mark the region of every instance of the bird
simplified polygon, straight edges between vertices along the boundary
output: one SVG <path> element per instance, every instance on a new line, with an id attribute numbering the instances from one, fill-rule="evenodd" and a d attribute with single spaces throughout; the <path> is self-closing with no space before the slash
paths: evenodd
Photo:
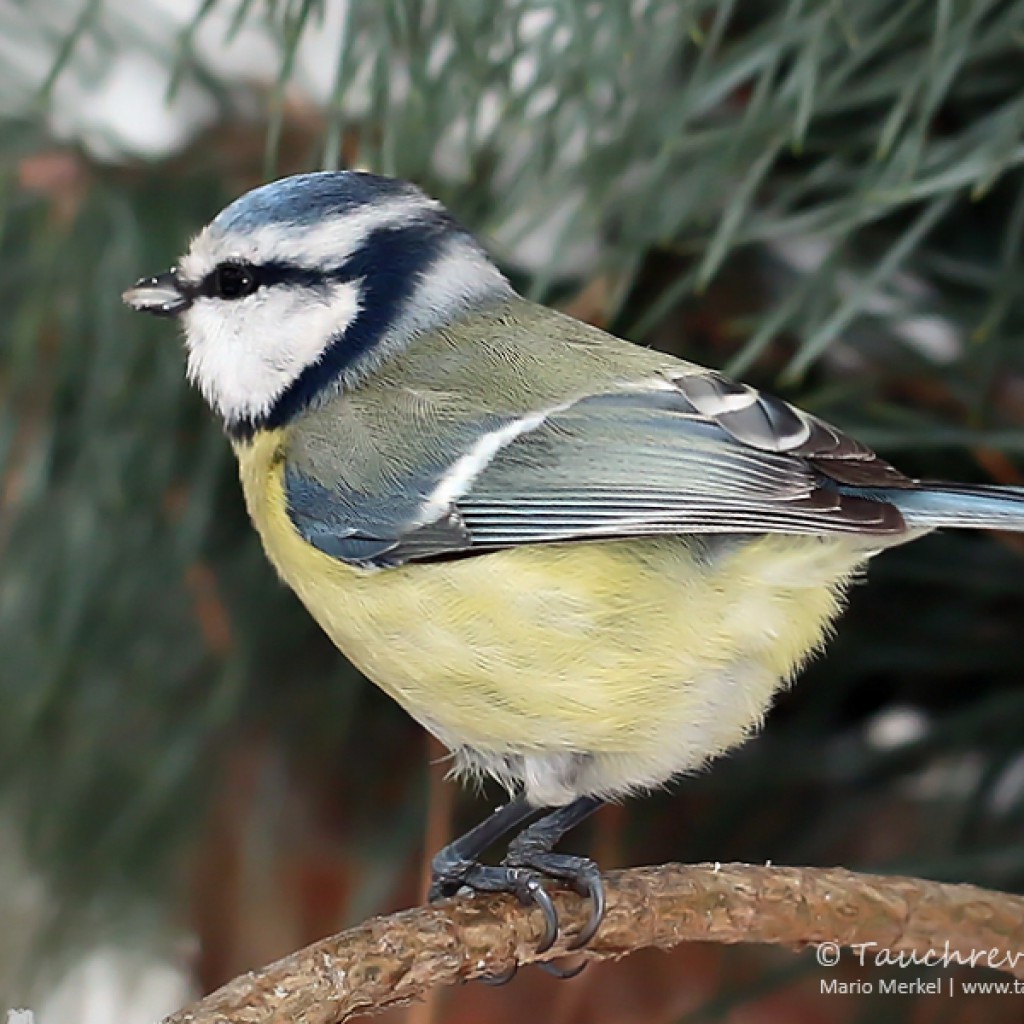
<path id="1" fill-rule="evenodd" d="M 814 415 L 711 369 L 624 340 L 518 295 L 478 240 L 438 202 L 414 184 L 362 171 L 344 170 L 292 175 L 255 188 L 226 206 L 193 240 L 176 267 L 129 287 L 122 298 L 133 309 L 177 320 L 184 335 L 188 376 L 220 418 L 237 458 L 245 504 L 271 564 L 345 656 L 450 750 L 455 776 L 501 783 L 509 801 L 433 857 L 432 901 L 468 890 L 510 893 L 543 911 L 545 951 L 560 933 L 550 885 L 566 884 L 590 900 L 590 915 L 568 945 L 583 948 L 599 928 L 607 902 L 600 870 L 590 858 L 557 852 L 561 839 L 605 803 L 652 791 L 699 769 L 758 730 L 774 697 L 830 638 L 849 586 L 877 553 L 945 527 L 1024 531 L 1024 488 L 925 482 L 906 476 L 858 441 Z M 501 863 L 483 863 L 484 853 L 509 836 Z"/>

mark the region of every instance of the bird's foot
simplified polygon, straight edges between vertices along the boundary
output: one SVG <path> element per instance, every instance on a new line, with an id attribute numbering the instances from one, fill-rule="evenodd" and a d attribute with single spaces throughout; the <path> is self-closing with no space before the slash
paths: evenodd
<path id="1" fill-rule="evenodd" d="M 590 901 L 590 914 L 586 923 L 569 944 L 569 950 L 582 949 L 591 941 L 600 926 L 606 910 L 606 895 L 601 873 L 594 861 L 584 857 L 553 852 L 551 848 L 561 836 L 560 829 L 549 826 L 549 819 L 552 815 L 537 822 L 525 830 L 510 843 L 502 866 L 532 871 L 538 875 L 563 881 Z"/>
<path id="2" fill-rule="evenodd" d="M 470 880 L 482 866 L 478 860 L 485 850 L 504 835 L 523 824 L 535 812 L 524 798 L 519 798 L 498 809 L 489 817 L 461 837 L 446 846 L 435 855 L 432 862 L 432 883 L 428 892 L 428 901 L 433 902 L 454 896 L 464 885 L 475 889 Z"/>
<path id="3" fill-rule="evenodd" d="M 556 907 L 545 885 L 546 875 L 570 882 L 582 894 L 591 895 L 593 910 L 586 926 L 570 945 L 573 950 L 580 948 L 590 940 L 599 925 L 604 904 L 602 884 L 595 865 L 585 859 L 548 854 L 558 860 L 557 871 L 545 872 L 531 866 L 504 864 L 497 866 L 476 864 L 464 865 L 457 877 L 435 878 L 429 896 L 432 902 L 454 894 L 463 887 L 479 892 L 510 893 L 525 906 L 536 906 L 541 912 L 545 929 L 536 947 L 537 954 L 546 953 L 553 945 L 559 936 L 559 919 Z M 566 969 L 552 963 L 539 963 L 542 969 L 560 979 L 569 979 L 579 975 L 586 965 L 585 959 L 577 966 Z M 492 985 L 506 984 L 517 973 L 514 967 L 501 975 L 482 979 Z M 575 883 L 576 874 L 569 875 L 578 860 L 585 866 L 577 877 L 587 877 L 585 882 Z"/>
<path id="4" fill-rule="evenodd" d="M 474 891 L 513 894 L 524 906 L 536 906 L 543 916 L 544 930 L 537 947 L 537 953 L 547 952 L 557 940 L 560 928 L 557 910 L 545 884 L 552 879 L 565 883 L 590 900 L 591 911 L 586 924 L 570 943 L 570 950 L 581 949 L 592 939 L 603 919 L 606 903 L 603 881 L 595 862 L 583 857 L 554 853 L 552 849 L 568 830 L 597 808 L 601 802 L 593 798 L 580 799 L 545 816 L 519 834 L 509 845 L 507 855 L 499 866 L 480 864 L 475 857 L 499 830 L 508 831 L 527 816 L 522 805 L 514 803 L 499 811 L 471 833 L 440 851 L 433 861 L 433 876 L 428 898 L 432 902 L 453 896 L 464 887 Z M 586 961 L 569 971 L 544 962 L 540 966 L 559 978 L 574 977 L 584 968 Z M 492 983 L 503 983 L 513 977 L 514 971 L 494 979 Z"/>
<path id="5" fill-rule="evenodd" d="M 504 865 L 496 866 L 474 864 L 463 867 L 457 879 L 450 878 L 439 879 L 436 875 L 430 893 L 431 901 L 452 895 L 463 887 L 482 893 L 508 893 L 513 895 L 525 906 L 535 906 L 541 911 L 544 921 L 544 932 L 538 944 L 538 952 L 546 952 L 554 943 L 558 935 L 558 918 L 557 911 L 540 873 L 529 868 Z"/>

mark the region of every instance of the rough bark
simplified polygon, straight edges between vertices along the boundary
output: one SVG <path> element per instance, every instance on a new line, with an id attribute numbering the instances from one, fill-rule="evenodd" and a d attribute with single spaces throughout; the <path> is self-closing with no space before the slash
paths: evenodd
<path id="1" fill-rule="evenodd" d="M 788 868 L 731 864 L 641 868 L 607 874 L 608 913 L 586 955 L 595 958 L 618 958 L 644 947 L 668 948 L 685 941 L 772 943 L 800 949 L 812 943 L 835 955 L 838 947 L 861 949 L 867 963 L 909 961 L 942 965 L 962 963 L 996 967 L 1024 979 L 1024 897 L 911 878 L 860 875 L 841 869 Z M 356 1013 L 369 1013 L 422 998 L 432 988 L 487 975 L 499 975 L 511 967 L 563 955 L 563 942 L 538 959 L 534 948 L 542 929 L 539 913 L 502 896 L 473 896 L 377 918 L 311 945 L 263 969 L 240 976 L 202 1000 L 165 1019 L 167 1024 L 337 1024 Z M 553 893 L 567 938 L 584 922 L 587 905 L 574 893 Z"/>

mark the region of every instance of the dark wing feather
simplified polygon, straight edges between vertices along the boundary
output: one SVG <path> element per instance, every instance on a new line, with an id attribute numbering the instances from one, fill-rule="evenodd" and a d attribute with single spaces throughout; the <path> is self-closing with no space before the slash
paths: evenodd
<path id="1" fill-rule="evenodd" d="M 859 442 L 827 423 L 797 409 L 780 399 L 729 379 L 715 371 L 702 369 L 698 372 L 672 376 L 672 382 L 698 412 L 707 417 L 738 440 L 758 450 L 782 452 L 804 458 L 817 470 L 836 482 L 855 486 L 913 488 L 916 484 Z"/>
<path id="2" fill-rule="evenodd" d="M 895 535 L 906 529 L 899 511 L 890 504 L 843 492 L 845 487 L 914 487 L 914 483 L 865 448 L 832 427 L 780 401 L 711 372 L 695 370 L 611 392 L 589 396 L 531 417 L 492 418 L 476 432 L 461 430 L 458 445 L 439 438 L 439 450 L 452 449 L 445 459 L 432 460 L 432 472 L 396 483 L 393 495 L 360 496 L 337 481 L 327 487 L 290 468 L 285 478 L 293 521 L 309 542 L 335 557 L 361 564 L 387 565 L 479 553 L 516 545 L 589 538 L 721 533 L 754 533 Z M 496 431 L 504 431 L 499 444 L 473 446 Z M 451 495 L 439 506 L 438 495 Z"/>

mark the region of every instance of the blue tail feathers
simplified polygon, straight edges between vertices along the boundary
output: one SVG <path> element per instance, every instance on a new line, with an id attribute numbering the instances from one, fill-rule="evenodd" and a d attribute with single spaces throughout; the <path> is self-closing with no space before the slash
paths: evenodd
<path id="1" fill-rule="evenodd" d="M 915 489 L 857 489 L 861 496 L 886 501 L 897 507 L 910 528 L 930 528 L 953 527 L 977 529 L 992 529 L 1024 532 L 1024 487 L 935 483 L 925 482 Z"/>

